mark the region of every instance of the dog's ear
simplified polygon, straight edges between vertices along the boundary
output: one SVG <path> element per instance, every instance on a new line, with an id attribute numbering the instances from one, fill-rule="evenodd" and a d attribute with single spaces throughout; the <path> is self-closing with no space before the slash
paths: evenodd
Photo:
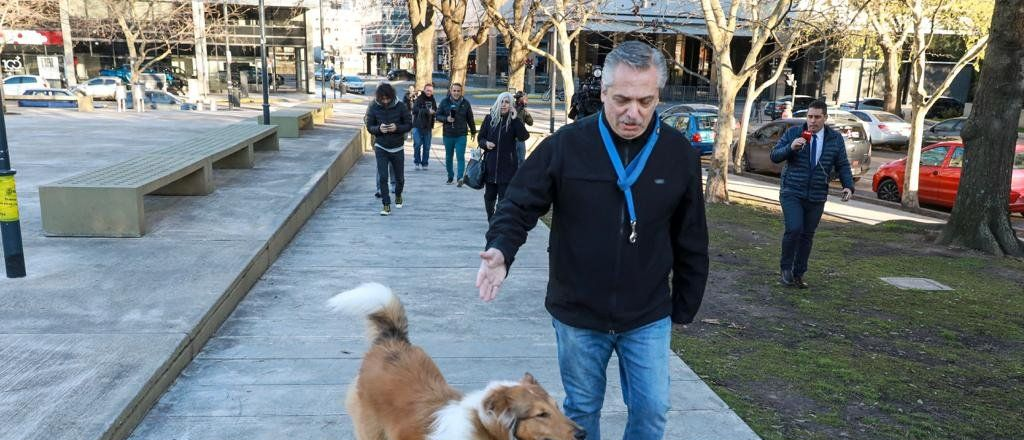
<path id="1" fill-rule="evenodd" d="M 508 387 L 502 387 L 494 390 L 486 397 L 483 403 L 483 408 L 487 411 L 496 415 L 507 412 L 510 408 L 512 399 Z"/>
<path id="2" fill-rule="evenodd" d="M 539 385 L 539 384 L 531 373 L 527 372 L 526 372 L 521 380 L 521 383 L 531 385 Z"/>

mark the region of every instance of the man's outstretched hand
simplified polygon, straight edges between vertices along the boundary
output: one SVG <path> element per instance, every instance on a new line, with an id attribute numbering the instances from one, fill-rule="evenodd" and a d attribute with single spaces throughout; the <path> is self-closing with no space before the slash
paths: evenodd
<path id="1" fill-rule="evenodd" d="M 494 248 L 490 248 L 485 251 L 480 253 L 481 262 L 476 281 L 476 286 L 479 290 L 479 295 L 482 300 L 486 302 L 494 300 L 502 283 L 506 276 L 507 272 L 504 255 L 500 250 Z"/>

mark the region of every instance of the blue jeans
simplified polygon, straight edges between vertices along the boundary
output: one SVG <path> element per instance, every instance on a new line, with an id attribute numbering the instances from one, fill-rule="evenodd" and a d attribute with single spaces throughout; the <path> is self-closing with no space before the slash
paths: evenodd
<path id="1" fill-rule="evenodd" d="M 414 151 L 414 164 L 425 167 L 428 165 L 430 146 L 431 148 L 432 130 L 429 128 L 412 128 L 412 136 Z"/>
<path id="2" fill-rule="evenodd" d="M 451 180 L 455 178 L 461 179 L 464 175 L 465 165 L 465 154 L 467 139 L 464 135 L 457 137 L 443 137 L 443 141 L 445 148 L 445 163 L 448 179 Z M 453 154 L 457 162 L 457 175 L 453 169 Z"/>
<path id="3" fill-rule="evenodd" d="M 793 275 L 802 277 L 808 270 L 808 261 L 812 246 L 814 234 L 823 213 L 825 202 L 814 202 L 792 195 L 780 195 L 780 202 L 784 216 L 785 231 L 783 235 L 780 267 L 783 271 L 792 270 Z"/>
<path id="4" fill-rule="evenodd" d="M 617 354 L 623 397 L 628 409 L 627 424 L 622 438 L 626 440 L 659 440 L 663 438 L 669 405 L 669 361 L 671 321 L 668 317 L 630 331 L 612 334 L 606 332 L 575 328 L 553 319 L 556 334 L 559 366 L 566 397 L 563 406 L 566 415 L 586 430 L 588 440 L 600 440 L 600 412 L 604 402 L 607 364 L 613 351 Z"/>
<path id="5" fill-rule="evenodd" d="M 525 160 L 526 146 L 525 141 L 517 141 L 516 144 L 517 151 L 518 163 L 521 166 Z"/>

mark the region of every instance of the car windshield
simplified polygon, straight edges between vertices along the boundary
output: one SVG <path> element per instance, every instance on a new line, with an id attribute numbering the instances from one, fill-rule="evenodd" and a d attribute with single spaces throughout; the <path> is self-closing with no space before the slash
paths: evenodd
<path id="1" fill-rule="evenodd" d="M 888 113 L 876 113 L 875 115 L 879 120 L 881 122 L 905 122 L 903 119 L 896 115 Z"/>
<path id="2" fill-rule="evenodd" d="M 716 125 L 717 120 L 717 116 L 713 115 L 707 115 L 703 116 L 699 116 L 695 117 L 695 119 L 698 130 L 714 130 Z"/>
<path id="3" fill-rule="evenodd" d="M 345 76 L 345 81 L 360 81 L 360 79 L 358 77 L 354 76 Z"/>
<path id="4" fill-rule="evenodd" d="M 1024 169 L 1024 152 L 1017 152 L 1014 158 L 1013 169 Z"/>

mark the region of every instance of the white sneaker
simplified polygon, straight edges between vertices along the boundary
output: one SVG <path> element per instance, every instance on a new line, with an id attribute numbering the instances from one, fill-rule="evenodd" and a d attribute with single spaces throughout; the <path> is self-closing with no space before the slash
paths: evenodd
<path id="1" fill-rule="evenodd" d="M 386 204 L 385 204 L 380 212 L 381 217 L 382 216 L 388 216 L 391 214 L 391 210 L 390 205 Z"/>
<path id="2" fill-rule="evenodd" d="M 395 204 L 396 208 L 402 208 L 403 206 L 403 200 L 401 195 L 397 195 L 395 199 Z"/>

